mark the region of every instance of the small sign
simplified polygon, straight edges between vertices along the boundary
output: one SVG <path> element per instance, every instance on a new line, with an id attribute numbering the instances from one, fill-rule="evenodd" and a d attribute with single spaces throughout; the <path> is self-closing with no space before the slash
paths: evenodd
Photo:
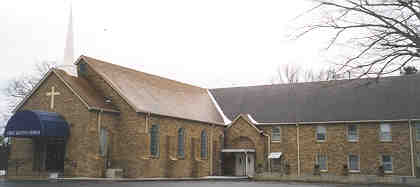
<path id="1" fill-rule="evenodd" d="M 268 158 L 271 159 L 277 159 L 281 157 L 282 153 L 283 152 L 273 152 L 269 154 Z"/>
<path id="2" fill-rule="evenodd" d="M 9 136 L 34 136 L 38 135 L 38 137 L 41 133 L 40 130 L 10 130 L 6 132 L 6 135 Z"/>
<path id="3" fill-rule="evenodd" d="M 50 173 L 49 176 L 50 179 L 57 179 L 58 177 L 58 173 Z"/>

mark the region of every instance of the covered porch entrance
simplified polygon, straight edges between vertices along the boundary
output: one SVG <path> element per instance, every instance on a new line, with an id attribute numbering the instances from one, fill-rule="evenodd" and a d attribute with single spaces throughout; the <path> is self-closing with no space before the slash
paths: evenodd
<path id="1" fill-rule="evenodd" d="M 31 139 L 33 149 L 31 155 L 21 155 L 26 158 L 31 158 L 32 164 L 32 171 L 35 173 L 47 172 L 56 173 L 62 173 L 64 170 L 64 163 L 66 142 L 69 135 L 69 128 L 67 123 L 59 114 L 51 112 L 34 111 L 30 110 L 24 110 L 16 113 L 11 117 L 6 126 L 4 135 L 7 137 Z M 26 160 L 22 160 L 23 164 L 30 164 Z M 12 159 L 21 160 L 21 158 L 9 158 Z M 20 155 L 15 156 L 19 157 Z"/>
<path id="2" fill-rule="evenodd" d="M 255 172 L 255 149 L 222 149 L 223 156 L 225 165 L 224 164 L 223 171 L 223 175 L 238 176 L 254 176 Z"/>

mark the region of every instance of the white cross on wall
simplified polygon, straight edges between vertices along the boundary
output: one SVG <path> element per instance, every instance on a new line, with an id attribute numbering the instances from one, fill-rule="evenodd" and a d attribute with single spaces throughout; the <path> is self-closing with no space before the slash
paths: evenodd
<path id="1" fill-rule="evenodd" d="M 50 108 L 53 109 L 54 107 L 54 96 L 56 95 L 60 95 L 60 94 L 59 92 L 55 92 L 55 88 L 53 85 L 51 88 L 51 92 L 47 92 L 46 95 L 47 96 L 51 96 L 51 101 Z"/>

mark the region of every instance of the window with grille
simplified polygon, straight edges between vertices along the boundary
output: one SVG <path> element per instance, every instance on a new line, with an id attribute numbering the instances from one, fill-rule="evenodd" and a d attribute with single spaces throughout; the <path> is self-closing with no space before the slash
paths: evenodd
<path id="1" fill-rule="evenodd" d="M 392 141 L 391 130 L 391 125 L 389 124 L 381 124 L 380 127 L 380 140 L 383 141 Z"/>
<path id="2" fill-rule="evenodd" d="M 207 158 L 207 134 L 205 130 L 203 130 L 201 134 L 201 158 Z"/>
<path id="3" fill-rule="evenodd" d="M 274 127 L 273 126 L 271 135 L 272 141 L 281 141 L 281 131 L 280 127 Z"/>
<path id="4" fill-rule="evenodd" d="M 358 171 L 360 170 L 359 165 L 359 156 L 357 155 L 349 155 L 348 158 L 348 162 L 349 162 L 348 166 L 350 171 Z"/>
<path id="5" fill-rule="evenodd" d="M 325 141 L 326 139 L 326 127 L 324 126 L 317 126 L 316 133 L 316 140 L 319 141 Z"/>
<path id="6" fill-rule="evenodd" d="M 184 157 L 185 153 L 185 130 L 184 128 L 180 128 L 178 131 L 178 145 L 177 152 L 179 157 Z"/>
<path id="7" fill-rule="evenodd" d="M 322 171 L 327 171 L 328 169 L 327 164 L 328 160 L 327 162 L 328 159 L 326 154 L 318 153 L 317 152 L 316 159 L 316 164 L 320 167 L 318 168 Z"/>
<path id="8" fill-rule="evenodd" d="M 159 126 L 157 125 L 152 125 L 152 126 L 150 130 L 150 152 L 152 156 L 158 156 L 159 154 Z"/>
<path id="9" fill-rule="evenodd" d="M 385 172 L 390 173 L 393 171 L 392 158 L 392 156 L 388 155 L 382 155 L 382 165 Z"/>
<path id="10" fill-rule="evenodd" d="M 359 138 L 358 129 L 357 125 L 348 125 L 347 131 L 347 135 L 348 141 L 358 141 Z"/>

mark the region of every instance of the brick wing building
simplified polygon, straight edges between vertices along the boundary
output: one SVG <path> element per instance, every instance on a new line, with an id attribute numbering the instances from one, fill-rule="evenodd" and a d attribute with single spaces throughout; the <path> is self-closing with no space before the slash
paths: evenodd
<path id="1" fill-rule="evenodd" d="M 5 136 L 13 137 L 8 170 L 8 176 L 46 176 L 52 172 L 59 172 L 62 176 L 79 177 L 104 177 L 107 170 L 122 169 L 125 177 L 194 177 L 214 175 L 253 175 L 257 172 L 269 171 L 292 175 L 314 175 L 314 167 L 319 172 L 331 175 L 367 175 L 376 174 L 380 171 L 387 175 L 419 176 L 420 159 L 420 110 L 417 106 L 420 101 L 419 75 L 382 78 L 377 84 L 367 79 L 259 86 L 212 89 L 205 89 L 137 71 L 81 55 L 77 62 L 77 76 L 72 76 L 59 69 L 53 69 L 47 73 L 37 86 L 16 108 L 6 127 Z"/>

